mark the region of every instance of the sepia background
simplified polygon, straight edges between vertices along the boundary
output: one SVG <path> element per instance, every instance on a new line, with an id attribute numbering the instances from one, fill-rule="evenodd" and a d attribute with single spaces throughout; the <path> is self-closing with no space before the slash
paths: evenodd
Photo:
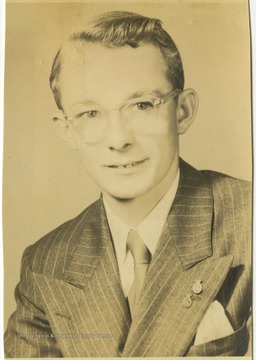
<path id="1" fill-rule="evenodd" d="M 8 2 L 6 8 L 5 116 L 4 133 L 3 223 L 4 261 L 5 328 L 10 315 L 15 309 L 14 290 L 19 278 L 21 257 L 25 248 L 62 223 L 75 216 L 99 196 L 99 191 L 83 170 L 75 151 L 67 147 L 56 136 L 51 119 L 57 109 L 50 90 L 48 79 L 52 62 L 58 48 L 74 28 L 78 27 L 95 15 L 106 11 L 119 10 L 133 11 L 147 16 L 160 18 L 178 46 L 183 60 L 187 88 L 192 87 L 198 92 L 200 102 L 196 121 L 186 134 L 181 137 L 180 153 L 183 158 L 199 169 L 213 169 L 243 179 L 251 180 L 251 120 L 250 87 L 250 45 L 247 1 L 170 1 L 138 2 L 112 2 L 54 2 L 34 3 Z"/>

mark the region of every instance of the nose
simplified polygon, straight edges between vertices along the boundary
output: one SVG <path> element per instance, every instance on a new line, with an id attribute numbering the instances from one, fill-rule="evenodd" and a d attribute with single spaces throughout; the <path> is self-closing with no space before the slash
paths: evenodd
<path id="1" fill-rule="evenodd" d="M 127 151 L 132 147 L 134 140 L 134 138 L 132 132 L 127 128 L 122 120 L 121 116 L 119 112 L 120 111 L 112 111 L 110 115 L 110 112 L 108 118 L 108 123 L 107 132 L 105 136 L 105 139 L 107 147 L 112 151 L 126 152 Z"/>

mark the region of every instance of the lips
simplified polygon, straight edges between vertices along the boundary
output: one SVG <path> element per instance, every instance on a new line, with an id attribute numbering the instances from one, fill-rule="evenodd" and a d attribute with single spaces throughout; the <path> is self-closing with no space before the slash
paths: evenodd
<path id="1" fill-rule="evenodd" d="M 113 168 L 117 168 L 115 169 L 122 168 L 131 168 L 137 165 L 141 164 L 147 160 L 148 159 L 143 159 L 143 160 L 131 162 L 123 164 L 120 164 L 116 165 L 116 164 L 106 165 L 103 167 Z"/>

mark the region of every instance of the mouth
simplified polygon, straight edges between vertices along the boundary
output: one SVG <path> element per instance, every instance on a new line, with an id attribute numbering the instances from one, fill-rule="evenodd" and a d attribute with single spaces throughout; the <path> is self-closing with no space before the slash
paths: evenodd
<path id="1" fill-rule="evenodd" d="M 116 169 L 121 168 L 119 169 L 124 168 L 131 168 L 141 164 L 145 162 L 148 159 L 143 159 L 143 160 L 132 162 L 127 163 L 123 164 L 104 165 L 104 167 L 112 168 Z"/>

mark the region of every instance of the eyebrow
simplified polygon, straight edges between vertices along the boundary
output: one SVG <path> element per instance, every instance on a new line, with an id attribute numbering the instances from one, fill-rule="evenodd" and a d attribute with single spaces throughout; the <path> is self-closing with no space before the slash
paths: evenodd
<path id="1" fill-rule="evenodd" d="M 71 106 L 71 110 L 76 110 L 76 107 L 79 106 L 93 106 L 98 105 L 97 101 L 92 99 L 87 99 L 89 100 L 79 101 L 74 102 Z"/>
<path id="2" fill-rule="evenodd" d="M 159 97 L 163 96 L 164 94 L 164 92 L 158 89 L 154 89 L 156 90 L 146 91 L 137 91 L 129 96 L 127 99 L 128 100 L 141 97 L 147 95 L 155 95 Z"/>

